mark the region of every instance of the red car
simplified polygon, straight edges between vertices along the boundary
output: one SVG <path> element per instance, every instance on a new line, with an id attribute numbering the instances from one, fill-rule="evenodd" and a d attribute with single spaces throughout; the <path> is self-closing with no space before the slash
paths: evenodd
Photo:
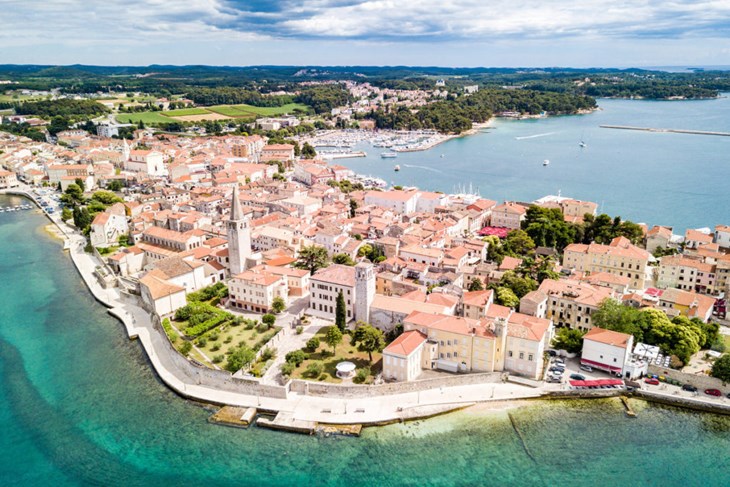
<path id="1" fill-rule="evenodd" d="M 643 381 L 647 384 L 654 385 L 659 385 L 659 380 L 655 378 L 647 378 Z"/>
<path id="2" fill-rule="evenodd" d="M 707 389 L 704 391 L 706 395 L 710 395 L 712 396 L 721 397 L 722 396 L 722 392 L 720 390 L 716 389 Z"/>

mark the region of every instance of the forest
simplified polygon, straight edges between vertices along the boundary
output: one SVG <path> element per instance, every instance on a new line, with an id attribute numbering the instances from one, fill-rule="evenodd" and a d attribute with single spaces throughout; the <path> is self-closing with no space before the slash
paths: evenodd
<path id="1" fill-rule="evenodd" d="M 515 111 L 524 114 L 539 114 L 544 111 L 552 115 L 573 114 L 581 110 L 588 110 L 596 107 L 595 99 L 587 96 L 564 93 L 544 92 L 529 90 L 515 90 L 494 88 L 482 90 L 472 95 L 463 95 L 423 106 L 416 112 L 404 107 L 388 111 L 380 110 L 371 113 L 366 117 L 374 119 L 378 128 L 399 129 L 434 129 L 444 133 L 460 133 L 472 128 L 472 123 L 481 123 L 487 121 L 492 115 L 507 111 Z"/>

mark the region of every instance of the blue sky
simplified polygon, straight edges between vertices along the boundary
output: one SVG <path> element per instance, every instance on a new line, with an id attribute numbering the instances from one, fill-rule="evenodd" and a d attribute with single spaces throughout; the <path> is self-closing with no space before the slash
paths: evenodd
<path id="1" fill-rule="evenodd" d="M 633 66 L 730 64 L 730 0 L 271 0 L 108 0 L 101 2 L 66 0 L 0 0 L 0 63 L 132 65 L 165 64 L 250 65 L 259 64 L 501 66 Z"/>

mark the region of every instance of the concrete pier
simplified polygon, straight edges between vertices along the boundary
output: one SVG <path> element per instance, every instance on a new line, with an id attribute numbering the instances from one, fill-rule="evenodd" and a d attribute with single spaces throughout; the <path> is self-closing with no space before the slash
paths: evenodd
<path id="1" fill-rule="evenodd" d="M 670 133 L 676 133 L 698 135 L 727 136 L 730 137 L 730 132 L 696 130 L 684 129 L 659 128 L 643 127 L 618 125 L 600 125 L 600 128 L 643 131 L 651 132 Z"/>

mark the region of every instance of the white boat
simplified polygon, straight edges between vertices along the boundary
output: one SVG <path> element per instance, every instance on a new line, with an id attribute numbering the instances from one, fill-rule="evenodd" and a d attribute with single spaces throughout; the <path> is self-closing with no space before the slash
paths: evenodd
<path id="1" fill-rule="evenodd" d="M 381 158 L 394 158 L 398 157 L 398 154 L 395 152 L 384 152 L 382 153 L 381 154 Z"/>
<path id="2" fill-rule="evenodd" d="M 550 163 L 550 161 L 546 159 L 543 162 L 543 166 L 548 166 Z"/>
<path id="3" fill-rule="evenodd" d="M 400 172 L 400 167 L 399 165 L 395 165 L 394 167 L 394 171 L 398 172 L 399 170 Z"/>
<path id="4" fill-rule="evenodd" d="M 587 145 L 584 141 L 580 141 L 579 143 L 579 147 L 583 148 L 587 147 Z"/>

